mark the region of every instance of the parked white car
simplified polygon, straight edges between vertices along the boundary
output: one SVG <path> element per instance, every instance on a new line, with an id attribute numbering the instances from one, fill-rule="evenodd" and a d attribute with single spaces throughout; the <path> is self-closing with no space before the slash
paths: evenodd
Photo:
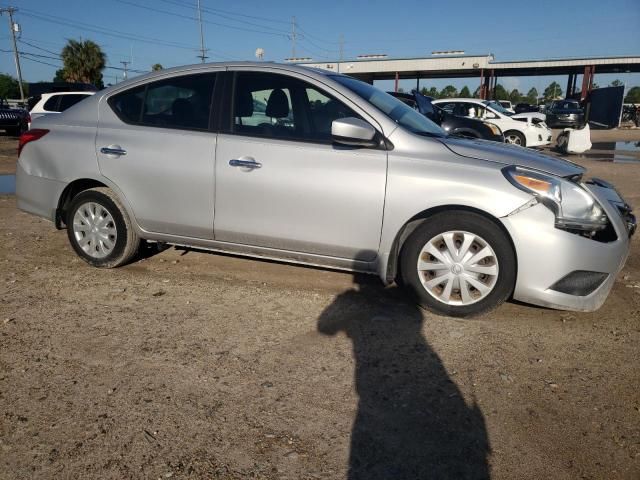
<path id="1" fill-rule="evenodd" d="M 505 142 L 527 147 L 542 146 L 551 144 L 552 132 L 537 113 L 525 113 L 517 115 L 511 114 L 495 101 L 469 98 L 446 98 L 432 101 L 439 107 L 454 115 L 481 119 L 497 125 L 505 135 Z"/>
<path id="2" fill-rule="evenodd" d="M 514 110 L 511 102 L 509 101 L 503 100 L 499 100 L 498 103 L 505 109 L 509 112 L 515 114 L 515 110 Z"/>
<path id="3" fill-rule="evenodd" d="M 57 114 L 69 108 L 85 98 L 94 94 L 96 92 L 90 91 L 72 91 L 70 92 L 59 92 L 42 94 L 40 98 L 30 111 L 31 119 L 32 120 L 45 115 L 52 114 Z M 29 122 L 29 128 L 31 126 Z"/>

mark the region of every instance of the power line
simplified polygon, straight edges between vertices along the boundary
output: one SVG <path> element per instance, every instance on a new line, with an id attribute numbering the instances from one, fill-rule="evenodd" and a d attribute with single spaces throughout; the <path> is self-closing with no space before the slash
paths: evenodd
<path id="1" fill-rule="evenodd" d="M 220 12 L 229 15 L 252 19 L 256 20 L 260 20 L 273 23 L 278 23 L 287 25 L 290 23 L 284 20 L 259 16 L 243 14 L 215 8 L 211 7 L 207 7 L 202 10 L 209 13 L 218 14 L 213 12 Z M 190 8 L 189 6 L 182 2 L 174 0 L 161 0 L 162 2 L 179 6 Z"/>
<path id="2" fill-rule="evenodd" d="M 278 33 L 280 32 L 273 32 L 232 25 L 216 22 L 209 20 L 201 20 L 205 23 L 225 28 L 248 32 L 283 37 L 287 36 L 286 32 Z M 114 0 L 120 3 L 126 4 L 138 8 L 165 14 L 175 17 L 198 21 L 198 17 L 195 17 L 166 10 L 139 4 L 125 0 Z"/>

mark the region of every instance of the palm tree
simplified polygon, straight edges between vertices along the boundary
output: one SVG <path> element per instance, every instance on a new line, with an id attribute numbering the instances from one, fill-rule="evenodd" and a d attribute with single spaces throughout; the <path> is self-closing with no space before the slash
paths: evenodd
<path id="1" fill-rule="evenodd" d="M 90 40 L 83 41 L 69 40 L 67 44 L 62 50 L 61 55 L 64 65 L 63 69 L 66 80 L 70 82 L 81 82 L 99 85 L 102 81 L 102 71 L 105 67 L 106 63 L 106 56 L 98 44 Z"/>

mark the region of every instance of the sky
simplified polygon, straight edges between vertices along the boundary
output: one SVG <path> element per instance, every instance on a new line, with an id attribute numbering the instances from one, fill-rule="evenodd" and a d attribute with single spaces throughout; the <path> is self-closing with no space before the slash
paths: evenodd
<path id="1" fill-rule="evenodd" d="M 462 50 L 469 54 L 493 54 L 496 61 L 614 55 L 640 55 L 640 0 L 523 1 L 493 0 L 489 2 L 473 0 L 440 1 L 316 0 L 202 0 L 204 38 L 208 61 L 254 60 L 257 47 L 264 49 L 264 60 L 280 61 L 293 55 L 292 26 L 294 16 L 296 27 L 295 54 L 323 62 L 340 58 L 340 38 L 343 38 L 343 59 L 349 59 L 361 54 L 379 53 L 398 58 L 425 56 L 436 50 Z M 61 64 L 58 56 L 67 39 L 90 39 L 98 43 L 107 54 L 109 68 L 105 72 L 105 84 L 122 81 L 122 61 L 129 61 L 130 77 L 150 68 L 155 62 L 167 67 L 199 62 L 200 31 L 196 19 L 196 0 L 0 0 L 0 7 L 12 6 L 18 9 L 15 18 L 21 28 L 18 49 L 23 52 L 22 69 L 25 81 L 50 81 Z M 518 88 L 522 93 L 535 86 L 540 93 L 553 80 L 565 88 L 567 77 L 501 78 L 499 82 L 509 89 Z M 7 14 L 0 21 L 0 72 L 15 74 Z M 475 79 L 421 80 L 421 86 L 442 88 L 449 83 L 460 89 L 465 84 L 473 91 L 477 86 Z M 600 75 L 596 73 L 596 83 L 603 87 L 617 77 L 628 86 L 640 85 L 640 74 Z M 402 81 L 401 86 L 406 89 L 415 88 L 415 81 Z M 392 82 L 378 82 L 382 88 L 392 89 Z"/>

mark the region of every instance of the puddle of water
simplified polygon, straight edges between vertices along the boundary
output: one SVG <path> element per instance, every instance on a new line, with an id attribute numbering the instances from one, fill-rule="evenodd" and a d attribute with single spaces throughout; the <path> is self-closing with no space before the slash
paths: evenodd
<path id="1" fill-rule="evenodd" d="M 640 157 L 636 157 L 632 156 L 614 153 L 610 154 L 602 153 L 584 153 L 577 156 L 580 158 L 588 159 L 597 161 L 619 163 L 640 163 Z"/>
<path id="2" fill-rule="evenodd" d="M 15 175 L 0 175 L 0 194 L 15 194 L 16 182 Z"/>
<path id="3" fill-rule="evenodd" d="M 597 142 L 593 143 L 592 150 L 608 150 L 619 151 L 636 152 L 640 152 L 640 141 L 621 141 L 617 142 Z"/>

